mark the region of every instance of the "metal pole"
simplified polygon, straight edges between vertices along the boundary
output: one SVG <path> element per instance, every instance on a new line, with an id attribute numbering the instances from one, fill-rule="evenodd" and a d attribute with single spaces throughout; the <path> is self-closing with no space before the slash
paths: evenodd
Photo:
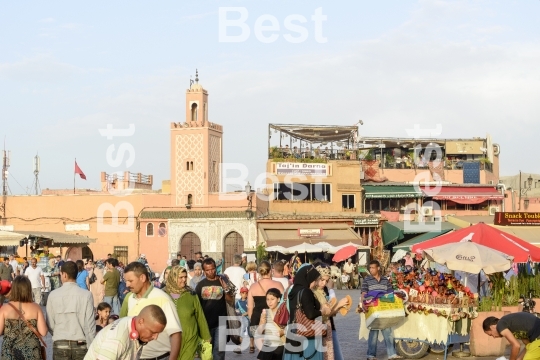
<path id="1" fill-rule="evenodd" d="M 522 191 L 522 173 L 520 169 L 519 176 L 519 192 L 518 207 L 518 211 L 522 210 L 521 209 L 521 205 Z"/>

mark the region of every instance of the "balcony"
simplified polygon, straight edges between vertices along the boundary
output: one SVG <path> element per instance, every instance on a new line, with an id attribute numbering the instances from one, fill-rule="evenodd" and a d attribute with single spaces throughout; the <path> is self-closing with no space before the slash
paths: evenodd
<path id="1" fill-rule="evenodd" d="M 325 163 L 331 160 L 349 160 L 358 161 L 357 138 L 358 126 L 308 125 L 291 125 L 269 124 L 268 140 L 269 158 L 275 162 L 300 162 Z"/>
<path id="2" fill-rule="evenodd" d="M 392 158 L 386 157 L 380 166 L 381 169 L 433 169 L 434 161 L 425 162 L 419 159 L 415 167 L 409 157 L 403 158 Z M 466 161 L 462 160 L 451 160 L 446 158 L 441 161 L 442 163 L 442 168 L 445 170 L 463 170 L 464 164 L 467 163 L 480 163 L 479 168 L 486 171 L 493 172 L 493 164 L 483 159 L 479 160 Z"/>

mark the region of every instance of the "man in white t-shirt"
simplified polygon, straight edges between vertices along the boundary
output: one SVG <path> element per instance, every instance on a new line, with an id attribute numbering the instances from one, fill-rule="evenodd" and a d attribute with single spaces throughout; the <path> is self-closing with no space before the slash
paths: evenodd
<path id="1" fill-rule="evenodd" d="M 138 316 L 134 317 L 126 317 L 117 320 L 100 331 L 88 349 L 84 360 L 136 360 L 140 359 L 143 350 L 147 343 L 157 339 L 159 335 L 165 328 L 167 321 L 165 314 L 158 305 L 149 305 L 142 309 Z"/>
<path id="2" fill-rule="evenodd" d="M 241 298 L 240 294 L 240 290 L 242 287 L 243 277 L 247 272 L 241 267 L 242 259 L 241 255 L 236 254 L 233 258 L 234 265 L 225 269 L 224 274 L 228 276 L 229 280 L 235 285 L 236 289 L 236 293 L 235 298 L 240 299 Z"/>
<path id="3" fill-rule="evenodd" d="M 154 287 L 149 279 L 147 268 L 144 264 L 136 261 L 128 264 L 124 270 L 124 279 L 127 287 L 130 291 L 125 298 L 120 313 L 120 318 L 138 316 L 144 308 L 149 305 L 158 305 L 163 311 L 167 320 L 164 331 L 160 333 L 156 340 L 145 346 L 142 351 L 141 359 L 168 360 L 177 360 L 180 351 L 182 336 L 182 331 L 176 307 L 169 295 L 163 291 Z"/>
<path id="4" fill-rule="evenodd" d="M 31 259 L 31 264 L 26 270 L 24 274 L 30 280 L 32 287 L 32 291 L 34 300 L 37 304 L 41 304 L 41 288 L 45 286 L 45 278 L 42 271 L 41 267 L 37 266 L 37 261 L 36 257 Z"/>
<path id="5" fill-rule="evenodd" d="M 284 265 L 285 265 L 284 261 L 276 261 L 272 266 L 272 280 L 278 281 L 283 285 L 284 291 L 285 289 L 286 291 L 290 284 L 289 280 L 283 275 L 284 269 Z"/>

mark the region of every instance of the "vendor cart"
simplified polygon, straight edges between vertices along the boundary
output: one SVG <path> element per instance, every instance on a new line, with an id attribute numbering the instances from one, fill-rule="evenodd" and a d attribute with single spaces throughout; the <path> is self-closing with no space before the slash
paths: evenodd
<path id="1" fill-rule="evenodd" d="M 406 303 L 407 315 L 398 325 L 393 327 L 393 334 L 396 341 L 396 352 L 405 358 L 416 359 L 423 357 L 429 351 L 440 354 L 444 354 L 444 359 L 446 360 L 449 347 L 454 344 L 460 344 L 469 342 L 469 335 L 472 319 L 477 316 L 476 307 L 444 304 Z M 368 340 L 369 330 L 366 326 L 365 316 L 363 312 L 360 316 L 360 338 Z M 383 341 L 382 334 L 379 332 L 379 341 Z"/>

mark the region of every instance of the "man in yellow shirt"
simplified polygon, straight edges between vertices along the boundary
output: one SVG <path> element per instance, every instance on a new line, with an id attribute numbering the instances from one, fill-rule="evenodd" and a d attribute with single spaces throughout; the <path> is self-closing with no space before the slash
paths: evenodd
<path id="1" fill-rule="evenodd" d="M 148 344 L 142 351 L 141 359 L 168 360 L 177 360 L 181 345 L 181 334 L 182 330 L 175 305 L 169 295 L 153 286 L 150 281 L 147 270 L 145 265 L 139 262 L 132 262 L 125 267 L 124 272 L 124 279 L 127 287 L 130 291 L 124 300 L 120 313 L 120 317 L 133 316 L 137 316 L 147 305 L 157 305 L 162 309 L 165 314 L 167 320 L 167 324 L 164 331 L 158 336 L 156 340 Z"/>

